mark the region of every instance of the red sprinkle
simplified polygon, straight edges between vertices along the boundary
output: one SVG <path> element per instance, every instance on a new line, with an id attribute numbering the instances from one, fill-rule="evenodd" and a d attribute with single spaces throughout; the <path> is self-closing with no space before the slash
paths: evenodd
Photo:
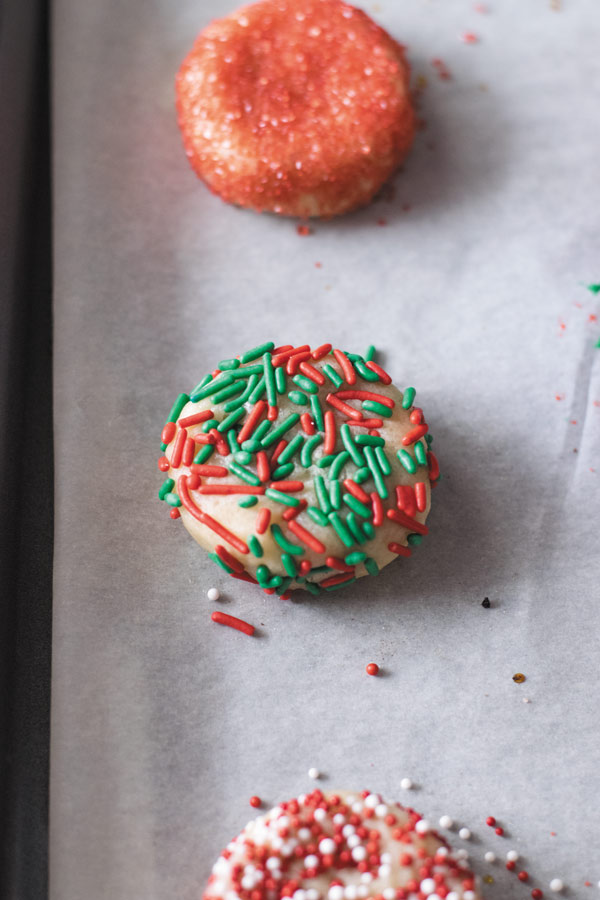
<path id="1" fill-rule="evenodd" d="M 346 355 L 340 349 L 334 349 L 333 354 L 341 369 L 344 378 L 349 385 L 352 385 L 356 383 L 356 373 L 352 364 Z"/>
<path id="2" fill-rule="evenodd" d="M 369 400 L 377 402 L 391 409 L 393 409 L 395 405 L 395 401 L 383 395 L 367 390 L 353 390 L 351 391 L 345 390 L 343 391 L 337 391 L 335 396 L 343 400 L 350 399 Z"/>
<path id="3" fill-rule="evenodd" d="M 414 517 L 417 507 L 415 493 L 411 485 L 397 485 L 395 489 L 397 501 L 397 508 L 405 513 L 409 516 Z"/>
<path id="4" fill-rule="evenodd" d="M 229 474 L 227 468 L 223 466 L 206 464 L 191 464 L 192 471 L 197 473 L 202 476 L 211 477 L 219 477 L 217 478 L 225 477 Z"/>
<path id="5" fill-rule="evenodd" d="M 235 572 L 239 574 L 243 573 L 245 571 L 244 566 L 221 545 L 216 545 L 215 550 L 218 557 L 230 568 Z"/>
<path id="6" fill-rule="evenodd" d="M 302 575 L 307 575 L 311 570 L 312 566 L 309 560 L 302 560 L 299 565 L 299 570 Z"/>
<path id="7" fill-rule="evenodd" d="M 343 481 L 343 485 L 349 493 L 361 502 L 367 505 L 370 503 L 370 496 L 356 483 L 352 479 L 348 478 Z"/>
<path id="8" fill-rule="evenodd" d="M 199 521 L 221 536 L 236 549 L 243 554 L 249 553 L 249 549 L 246 543 L 241 540 L 225 528 L 218 522 L 199 508 L 190 497 L 187 485 L 187 476 L 181 475 L 178 479 L 177 483 L 179 496 L 186 510 Z"/>
<path id="9" fill-rule="evenodd" d="M 174 468 L 178 468 L 181 464 L 181 462 L 184 446 L 187 439 L 187 433 L 184 429 L 180 429 L 176 437 L 171 458 L 171 466 Z"/>
<path id="10" fill-rule="evenodd" d="M 438 461 L 433 451 L 427 451 L 427 456 L 429 471 L 429 475 L 430 481 L 435 482 L 439 477 L 440 473 L 440 469 Z"/>
<path id="11" fill-rule="evenodd" d="M 415 425 L 421 424 L 423 421 L 423 412 L 422 408 L 414 407 L 410 415 L 410 422 Z"/>
<path id="12" fill-rule="evenodd" d="M 353 566 L 346 564 L 344 560 L 337 557 L 329 556 L 326 560 L 326 565 L 330 568 L 332 568 L 342 572 L 353 572 Z"/>
<path id="13" fill-rule="evenodd" d="M 191 491 L 197 491 L 199 487 L 202 482 L 202 480 L 199 474 L 193 471 L 188 477 L 187 484 L 188 482 L 188 489 Z"/>
<path id="14" fill-rule="evenodd" d="M 362 420 L 354 419 L 348 420 L 346 424 L 350 426 L 356 426 L 363 427 L 369 429 L 375 429 L 379 428 L 384 424 L 382 419 L 373 418 L 371 419 L 360 419 Z"/>
<path id="15" fill-rule="evenodd" d="M 463 42 L 471 44 L 476 43 L 478 39 L 477 35 L 472 32 L 466 32 L 462 34 L 462 38 Z"/>
<path id="16" fill-rule="evenodd" d="M 387 385 L 391 383 L 392 379 L 390 375 L 380 366 L 376 363 L 371 360 L 366 363 L 366 365 L 369 369 L 378 375 L 382 383 Z"/>
<path id="17" fill-rule="evenodd" d="M 296 535 L 301 542 L 317 553 L 324 553 L 326 549 L 323 543 L 316 538 L 311 532 L 292 519 L 288 524 L 289 529 Z"/>
<path id="18" fill-rule="evenodd" d="M 175 435 L 177 427 L 175 422 L 169 422 L 162 428 L 161 439 L 161 443 L 167 444 L 171 443 L 172 440 Z"/>
<path id="19" fill-rule="evenodd" d="M 533 899 L 534 900 L 542 900 L 540 899 L 544 896 L 542 890 L 536 888 L 532 890 L 531 895 Z"/>
<path id="20" fill-rule="evenodd" d="M 493 827 L 496 825 L 496 821 L 495 817 L 491 816 L 490 816 L 486 818 L 486 825 Z"/>
<path id="21" fill-rule="evenodd" d="M 234 495 L 238 494 L 251 495 L 261 495 L 265 493 L 265 486 L 256 486 L 237 484 L 204 484 L 194 489 L 199 493 L 206 495 Z"/>
<path id="22" fill-rule="evenodd" d="M 528 872 L 524 870 L 523 870 L 519 872 L 517 876 L 520 881 L 524 882 L 528 880 L 529 876 Z"/>
<path id="23" fill-rule="evenodd" d="M 158 466 L 159 470 L 165 472 L 170 468 L 170 464 L 168 458 L 165 456 L 161 456 L 158 461 Z"/>
<path id="24" fill-rule="evenodd" d="M 262 804 L 262 803 L 261 799 L 257 796 L 252 796 L 249 801 L 250 805 L 255 808 L 259 808 Z"/>
<path id="25" fill-rule="evenodd" d="M 321 386 L 325 384 L 325 378 L 322 373 L 308 362 L 302 361 L 304 362 L 300 362 L 299 368 L 302 373 L 311 380 L 318 385 Z"/>
<path id="26" fill-rule="evenodd" d="M 424 482 L 418 482 L 414 484 L 414 489 L 416 500 L 417 510 L 422 512 L 425 511 L 427 499 L 426 486 Z"/>
<path id="27" fill-rule="evenodd" d="M 310 346 L 307 344 L 294 348 L 288 346 L 284 348 L 278 348 L 278 352 L 273 351 L 272 362 L 275 367 L 282 365 L 290 356 L 307 351 L 310 351 Z"/>
<path id="28" fill-rule="evenodd" d="M 204 422 L 213 417 L 213 410 L 206 410 L 201 412 L 200 412 L 179 420 L 179 427 L 185 428 L 193 426 Z"/>
<path id="29" fill-rule="evenodd" d="M 267 403 L 263 400 L 259 400 L 255 405 L 249 414 L 240 431 L 237 438 L 239 444 L 248 439 L 263 417 L 267 409 Z"/>
<path id="30" fill-rule="evenodd" d="M 497 835 L 501 836 L 504 834 L 504 830 L 502 827 L 498 827 L 494 830 Z"/>
<path id="31" fill-rule="evenodd" d="M 277 418 L 279 413 L 278 406 L 268 406 L 267 411 L 267 418 L 270 422 L 274 422 Z"/>
<path id="32" fill-rule="evenodd" d="M 336 433 L 335 418 L 334 414 L 331 410 L 327 410 L 324 414 L 325 440 L 324 439 L 323 451 L 324 455 L 330 455 L 334 453 L 336 440 Z"/>
<path id="33" fill-rule="evenodd" d="M 263 450 L 256 452 L 256 459 L 257 475 L 262 483 L 270 479 L 270 464 L 266 452 Z"/>
<path id="34" fill-rule="evenodd" d="M 192 436 L 192 440 L 197 444 L 206 445 L 210 444 L 213 445 L 217 442 L 213 434 L 208 434 L 200 433 Z"/>
<path id="35" fill-rule="evenodd" d="M 326 343 L 321 345 L 312 352 L 312 358 L 316 361 L 321 359 L 330 353 L 332 346 L 330 343 Z"/>
<path id="36" fill-rule="evenodd" d="M 366 671 L 368 675 L 374 676 L 378 675 L 379 671 L 379 666 L 375 663 L 369 663 L 366 667 Z"/>
<path id="37" fill-rule="evenodd" d="M 321 586 L 326 588 L 332 586 L 343 583 L 353 578 L 353 572 L 351 571 L 346 574 L 342 574 L 334 576 L 331 576 L 324 580 L 320 582 Z"/>
<path id="38" fill-rule="evenodd" d="M 377 492 L 372 492 L 370 496 L 373 510 L 373 525 L 376 527 L 382 526 L 384 520 L 383 515 L 383 506 L 382 501 Z"/>
<path id="39" fill-rule="evenodd" d="M 299 481 L 275 481 L 270 483 L 269 487 L 287 493 L 295 493 L 303 490 L 304 484 Z"/>
<path id="40" fill-rule="evenodd" d="M 313 233 L 309 225 L 299 224 L 297 227 L 297 233 L 301 236 L 307 236 Z"/>
<path id="41" fill-rule="evenodd" d="M 306 412 L 300 416 L 300 420 L 303 431 L 308 435 L 313 435 L 316 433 L 316 429 L 310 413 Z"/>
<path id="42" fill-rule="evenodd" d="M 415 519 L 407 515 L 403 512 L 399 510 L 389 509 L 386 514 L 388 518 L 400 525 L 412 531 L 422 535 L 427 535 L 429 531 L 428 527 L 419 522 Z"/>
<path id="43" fill-rule="evenodd" d="M 174 520 L 180 518 L 181 514 L 179 509 L 174 507 L 170 510 L 169 516 Z"/>
<path id="44" fill-rule="evenodd" d="M 238 618 L 217 610 L 211 614 L 211 619 L 216 623 L 230 627 L 242 632 L 250 636 L 254 634 L 255 630 L 254 626 Z M 260 806 L 260 800 L 258 804 Z"/>
<path id="45" fill-rule="evenodd" d="M 428 425 L 425 423 L 417 426 L 410 430 L 402 439 L 402 444 L 406 446 L 414 443 L 425 435 L 428 431 Z"/>
<path id="46" fill-rule="evenodd" d="M 255 525 L 255 529 L 258 534 L 264 534 L 266 531 L 269 525 L 271 517 L 271 510 L 265 507 L 260 510 L 257 515 Z"/>
<path id="47" fill-rule="evenodd" d="M 326 396 L 326 401 L 345 415 L 350 417 L 352 419 L 362 419 L 362 412 L 352 407 L 339 398 L 336 394 L 331 393 Z"/>
<path id="48" fill-rule="evenodd" d="M 311 352 L 308 350 L 295 354 L 288 359 L 286 369 L 287 374 L 291 376 L 296 375 L 301 363 L 311 358 Z"/>
<path id="49" fill-rule="evenodd" d="M 506 869 L 510 871 L 513 871 L 516 867 L 516 863 L 511 860 L 506 863 Z"/>
<path id="50" fill-rule="evenodd" d="M 270 461 L 270 465 L 272 469 L 275 465 L 278 458 L 288 444 L 288 440 L 283 439 L 278 442 L 271 456 Z"/>
<path id="51" fill-rule="evenodd" d="M 388 549 L 395 554 L 407 557 L 411 556 L 411 551 L 409 547 L 406 547 L 395 542 L 390 542 L 388 545 Z"/>
<path id="52" fill-rule="evenodd" d="M 285 509 L 282 515 L 284 520 L 290 522 L 298 516 L 302 512 L 305 510 L 308 504 L 306 500 L 301 499 L 298 506 L 289 507 Z"/>
<path id="53" fill-rule="evenodd" d="M 182 457 L 182 461 L 183 465 L 189 467 L 192 465 L 196 447 L 195 443 L 191 437 L 187 437 L 184 446 Z"/>

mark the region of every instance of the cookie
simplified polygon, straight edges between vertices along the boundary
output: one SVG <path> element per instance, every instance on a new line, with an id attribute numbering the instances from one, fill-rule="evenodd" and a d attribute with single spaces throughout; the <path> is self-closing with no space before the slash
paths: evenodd
<path id="1" fill-rule="evenodd" d="M 214 866 L 202 900 L 383 900 L 480 900 L 481 894 L 475 877 L 463 861 L 452 855 L 448 845 L 419 814 L 396 803 L 386 803 L 380 795 L 367 792 L 353 795 L 347 792 L 326 793 L 317 790 L 275 807 L 248 823 L 241 833 L 224 849 Z"/>
<path id="2" fill-rule="evenodd" d="M 403 161 L 414 139 L 415 119 L 409 91 L 409 70 L 402 47 L 360 10 L 338 0 L 262 0 L 209 25 L 199 35 L 176 76 L 177 115 L 187 156 L 196 174 L 225 201 L 244 207 L 290 216 L 330 218 L 366 204 Z"/>
<path id="3" fill-rule="evenodd" d="M 235 578 L 258 584 L 264 590 L 286 596 L 290 590 L 303 589 L 315 594 L 339 589 L 366 575 L 374 575 L 398 556 L 409 557 L 426 535 L 432 485 L 439 479 L 439 468 L 422 410 L 414 405 L 415 388 L 397 389 L 386 371 L 372 359 L 324 345 L 312 350 L 309 345 L 275 347 L 271 341 L 236 357 L 224 360 L 189 393 L 179 394 L 163 429 L 159 469 L 166 475 L 158 495 L 218 566 Z"/>

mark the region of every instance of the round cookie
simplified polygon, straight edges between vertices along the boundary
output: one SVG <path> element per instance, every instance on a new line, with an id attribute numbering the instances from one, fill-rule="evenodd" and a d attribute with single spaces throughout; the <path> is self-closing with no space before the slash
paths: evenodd
<path id="1" fill-rule="evenodd" d="M 405 158 L 414 139 L 415 121 L 409 90 L 409 69 L 401 46 L 363 12 L 339 0 L 261 0 L 209 25 L 201 32 L 181 66 L 176 81 L 177 112 L 187 156 L 196 174 L 225 201 L 255 210 L 302 217 L 331 217 L 367 204 Z"/>
<path id="2" fill-rule="evenodd" d="M 422 410 L 414 406 L 415 389 L 397 390 L 388 374 L 367 353 L 364 357 L 322 345 L 313 351 L 308 345 L 275 347 L 271 341 L 234 358 L 224 360 L 188 394 L 179 394 L 163 430 L 159 467 L 166 476 L 158 495 L 217 564 L 235 578 L 255 583 L 268 592 L 288 596 L 291 590 L 304 589 L 316 594 L 337 590 L 365 575 L 375 575 L 398 555 L 408 557 L 429 531 L 425 523 L 430 507 L 431 487 L 440 474 Z"/>
<path id="3" fill-rule="evenodd" d="M 463 861 L 453 856 L 448 845 L 419 814 L 398 804 L 385 802 L 380 795 L 365 791 L 355 795 L 345 792 L 323 794 L 319 789 L 278 806 L 247 824 L 241 833 L 227 845 L 214 866 L 202 900 L 318 900 L 482 900 L 476 878 Z"/>

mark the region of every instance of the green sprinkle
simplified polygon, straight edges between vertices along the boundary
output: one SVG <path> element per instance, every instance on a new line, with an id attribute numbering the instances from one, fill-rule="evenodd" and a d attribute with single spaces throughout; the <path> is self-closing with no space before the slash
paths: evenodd
<path id="1" fill-rule="evenodd" d="M 365 362 L 359 361 L 354 362 L 354 366 L 357 372 L 364 380 L 372 382 L 379 381 L 379 375 L 375 372 L 366 366 Z"/>
<path id="2" fill-rule="evenodd" d="M 295 384 L 303 390 L 310 394 L 314 394 L 318 393 L 318 386 L 310 379 L 304 375 L 298 374 L 293 377 L 292 380 Z"/>
<path id="3" fill-rule="evenodd" d="M 248 399 L 258 381 L 258 375 L 251 375 L 244 391 L 239 397 L 226 403 L 224 407 L 224 412 L 229 412 L 242 406 Z"/>
<path id="4" fill-rule="evenodd" d="M 267 402 L 269 406 L 273 407 L 277 405 L 277 395 L 275 378 L 272 363 L 272 358 L 270 352 L 265 352 L 263 355 L 264 375 L 266 387 L 267 398 Z"/>
<path id="5" fill-rule="evenodd" d="M 208 433 L 212 428 L 216 428 L 220 423 L 216 418 L 213 418 L 203 423 L 202 428 L 202 433 Z"/>
<path id="6" fill-rule="evenodd" d="M 289 586 L 292 582 L 294 580 L 293 577 L 289 577 L 282 579 L 280 586 L 276 589 L 276 593 L 281 596 L 287 590 Z"/>
<path id="7" fill-rule="evenodd" d="M 160 487 L 158 492 L 158 496 L 161 501 L 164 500 L 166 494 L 172 491 L 175 485 L 175 481 L 171 478 L 167 478 Z"/>
<path id="8" fill-rule="evenodd" d="M 364 446 L 383 447 L 385 443 L 384 438 L 375 435 L 363 434 L 358 434 L 354 439 L 357 444 Z"/>
<path id="9" fill-rule="evenodd" d="M 179 394 L 170 411 L 169 416 L 165 423 L 174 422 L 178 419 L 181 412 L 184 407 L 190 400 L 190 396 L 185 393 Z"/>
<path id="10" fill-rule="evenodd" d="M 338 513 L 334 511 L 329 513 L 328 517 L 329 521 L 333 526 L 336 532 L 344 545 L 350 548 L 354 545 L 354 541 L 350 532 L 341 518 Z"/>
<path id="11" fill-rule="evenodd" d="M 350 455 L 354 463 L 358 466 L 362 466 L 364 463 L 364 457 L 362 452 L 356 444 L 355 444 L 348 424 L 345 423 L 341 425 L 340 432 L 344 446 L 347 451 Z"/>
<path id="12" fill-rule="evenodd" d="M 279 394 L 285 393 L 286 389 L 286 375 L 285 371 L 283 367 L 277 367 L 275 370 L 275 378 L 276 388 Z"/>
<path id="13" fill-rule="evenodd" d="M 251 439 L 261 443 L 263 437 L 265 436 L 270 429 L 272 424 L 267 418 L 260 423 L 254 431 Z"/>
<path id="14" fill-rule="evenodd" d="M 219 362 L 217 367 L 222 370 L 231 370 L 239 368 L 240 364 L 239 360 L 235 358 L 228 358 L 230 359 L 225 359 Z"/>
<path id="15" fill-rule="evenodd" d="M 236 371 L 236 378 L 248 378 L 253 375 L 262 375 L 264 372 L 264 368 L 262 364 L 258 364 L 251 366 L 245 366 Z"/>
<path id="16" fill-rule="evenodd" d="M 286 553 L 294 555 L 303 555 L 304 549 L 297 545 L 287 539 L 279 525 L 273 524 L 271 527 L 271 532 L 276 542 L 284 551 Z"/>
<path id="17" fill-rule="evenodd" d="M 324 589 L 329 592 L 332 591 L 347 587 L 347 586 L 356 581 L 355 577 L 346 580 L 342 582 L 337 584 L 331 585 Z"/>
<path id="18" fill-rule="evenodd" d="M 366 557 L 364 561 L 365 568 L 366 568 L 369 575 L 374 576 L 378 575 L 380 570 L 375 560 L 371 557 Z"/>
<path id="19" fill-rule="evenodd" d="M 289 461 L 303 445 L 304 439 L 301 434 L 297 434 L 287 445 L 279 456 L 277 461 L 281 464 Z"/>
<path id="20" fill-rule="evenodd" d="M 388 496 L 388 491 L 386 486 L 374 452 L 373 448 L 367 446 L 364 451 L 366 459 L 374 481 L 376 490 L 379 495 L 382 499 L 386 499 Z"/>
<path id="21" fill-rule="evenodd" d="M 245 467 L 240 465 L 235 462 L 230 462 L 228 467 L 230 471 L 248 484 L 254 486 L 260 486 L 260 480 L 257 475 Z"/>
<path id="22" fill-rule="evenodd" d="M 196 387 L 192 390 L 190 394 L 191 399 L 195 394 L 203 389 L 208 383 L 212 381 L 212 375 L 209 373 L 203 377 L 203 378 Z"/>
<path id="23" fill-rule="evenodd" d="M 256 569 L 256 576 L 260 586 L 265 586 L 268 582 L 271 576 L 269 568 L 266 565 L 262 564 Z"/>
<path id="24" fill-rule="evenodd" d="M 331 468 L 329 475 L 330 478 L 335 479 L 339 478 L 342 470 L 347 461 L 350 460 L 350 454 L 345 450 L 337 454 L 334 462 Z"/>
<path id="25" fill-rule="evenodd" d="M 227 574 L 232 574 L 233 569 L 228 566 L 216 553 L 209 553 L 208 555 L 210 559 L 222 568 Z"/>
<path id="26" fill-rule="evenodd" d="M 430 448 L 432 443 L 434 439 L 432 434 L 428 432 L 425 436 L 425 438 L 428 448 Z"/>
<path id="27" fill-rule="evenodd" d="M 389 476 L 391 473 L 391 466 L 387 457 L 384 451 L 381 446 L 377 446 L 374 451 L 377 462 L 381 471 L 384 476 Z"/>
<path id="28" fill-rule="evenodd" d="M 286 505 L 295 507 L 299 505 L 300 501 L 295 497 L 271 488 L 267 488 L 265 491 L 265 496 L 275 501 Z"/>
<path id="29" fill-rule="evenodd" d="M 359 551 L 353 551 L 344 558 L 344 562 L 348 565 L 356 565 L 364 561 L 367 557 L 366 553 Z"/>
<path id="30" fill-rule="evenodd" d="M 275 574 L 269 581 L 266 586 L 270 588 L 276 589 L 282 585 L 284 580 L 281 576 Z"/>
<path id="31" fill-rule="evenodd" d="M 269 433 L 266 437 L 262 439 L 262 445 L 265 449 L 276 441 L 278 441 L 299 419 L 299 415 L 296 413 L 292 413 L 287 419 Z"/>
<path id="32" fill-rule="evenodd" d="M 426 451 L 421 441 L 419 441 L 414 444 L 414 448 L 415 456 L 418 465 L 427 466 Z"/>
<path id="33" fill-rule="evenodd" d="M 238 506 L 244 508 L 248 508 L 252 507 L 257 504 L 258 498 L 254 495 L 250 495 L 238 501 Z"/>
<path id="34" fill-rule="evenodd" d="M 366 535 L 368 539 L 373 539 L 375 535 L 375 528 L 370 521 L 365 521 L 361 523 L 361 525 L 363 531 Z"/>
<path id="35" fill-rule="evenodd" d="M 293 557 L 287 553 L 282 553 L 281 556 L 281 560 L 284 568 L 288 575 L 293 578 L 297 573 L 297 569 Z"/>
<path id="36" fill-rule="evenodd" d="M 339 510 L 341 507 L 341 486 L 339 480 L 331 480 L 329 485 L 330 491 L 330 503 L 334 510 Z"/>
<path id="37" fill-rule="evenodd" d="M 407 450 L 403 449 L 399 449 L 397 452 L 397 456 L 400 462 L 408 473 L 413 474 L 415 473 L 417 468 L 415 460 L 412 456 Z"/>
<path id="38" fill-rule="evenodd" d="M 354 363 L 358 361 L 364 361 L 363 357 L 359 354 L 344 350 L 343 353 L 347 356 L 350 361 Z"/>
<path id="39" fill-rule="evenodd" d="M 231 384 L 218 391 L 213 398 L 213 402 L 216 404 L 220 403 L 227 399 L 245 391 L 246 386 L 244 382 L 240 380 L 236 380 Z"/>
<path id="40" fill-rule="evenodd" d="M 359 500 L 349 493 L 344 493 L 343 496 L 344 501 L 348 507 L 363 518 L 370 518 L 372 514 L 372 510 Z"/>
<path id="41" fill-rule="evenodd" d="M 234 453 L 234 461 L 242 465 L 249 465 L 252 461 L 252 454 L 245 450 L 239 450 Z M 228 434 L 232 434 L 234 432 L 228 432 Z"/>
<path id="42" fill-rule="evenodd" d="M 232 428 L 239 419 L 245 415 L 245 409 L 241 408 L 231 413 L 221 422 L 217 428 L 218 433 L 223 433 Z"/>
<path id="43" fill-rule="evenodd" d="M 257 537 L 254 534 L 249 537 L 247 542 L 249 548 L 253 554 L 255 556 L 259 558 L 263 557 L 263 549 L 261 544 Z"/>
<path id="44" fill-rule="evenodd" d="M 285 479 L 293 472 L 294 468 L 294 463 L 286 463 L 278 466 L 273 472 L 271 477 L 273 481 Z"/>
<path id="45" fill-rule="evenodd" d="M 412 387 L 408 387 L 404 393 L 402 403 L 402 409 L 409 409 L 413 404 L 416 392 L 416 390 Z"/>
<path id="46" fill-rule="evenodd" d="M 257 452 L 262 449 L 262 445 L 260 441 L 254 438 L 251 438 L 242 442 L 242 451 L 252 454 Z"/>
<path id="47" fill-rule="evenodd" d="M 317 434 L 310 437 L 303 446 L 300 456 L 301 465 L 308 469 L 312 464 L 312 455 L 317 446 L 324 440 L 321 434 Z"/>
<path id="48" fill-rule="evenodd" d="M 318 396 L 312 395 L 310 398 L 310 403 L 312 415 L 317 429 L 319 431 L 324 431 L 324 420 L 323 413 Z"/>
<path id="49" fill-rule="evenodd" d="M 375 346 L 371 344 L 367 349 L 364 356 L 365 361 L 372 361 L 375 357 L 377 352 Z"/>
<path id="50" fill-rule="evenodd" d="M 354 478 L 355 482 L 360 485 L 366 481 L 371 477 L 371 473 L 369 467 L 361 467 L 356 471 Z"/>
<path id="51" fill-rule="evenodd" d="M 322 476 L 316 475 L 314 479 L 315 492 L 320 506 L 324 513 L 328 515 L 331 511 L 331 506 L 328 493 L 326 489 L 324 480 Z"/>
<path id="52" fill-rule="evenodd" d="M 370 400 L 366 400 L 362 402 L 363 409 L 389 419 L 393 414 L 393 410 L 383 404 Z"/>
<path id="53" fill-rule="evenodd" d="M 346 523 L 356 542 L 360 544 L 364 543 L 366 541 L 366 537 L 363 532 L 359 522 L 354 512 L 351 512 L 347 514 Z"/>
<path id="54" fill-rule="evenodd" d="M 263 374 L 259 379 L 248 399 L 250 403 L 254 404 L 262 397 L 266 390 L 266 384 L 265 379 Z"/>
<path id="55" fill-rule="evenodd" d="M 235 453 L 240 452 L 239 443 L 238 445 L 237 436 L 235 430 L 231 429 L 227 431 L 226 436 L 227 442 L 231 453 Z"/>
<path id="56" fill-rule="evenodd" d="M 600 283 L 593 283 L 595 284 L 591 284 L 587 285 L 587 289 L 591 292 L 595 294 L 596 294 L 600 293 Z"/>
<path id="57" fill-rule="evenodd" d="M 247 351 L 242 355 L 241 360 L 243 364 L 250 362 L 263 356 L 264 352 L 271 352 L 275 346 L 273 342 L 266 342 Z"/>
<path id="58" fill-rule="evenodd" d="M 408 544 L 415 547 L 419 546 L 423 540 L 423 536 L 417 533 L 412 533 L 408 535 L 407 540 Z"/>
<path id="59" fill-rule="evenodd" d="M 181 500 L 177 494 L 170 492 L 165 493 L 163 498 L 170 506 L 175 507 L 181 507 Z"/>
<path id="60" fill-rule="evenodd" d="M 333 383 L 336 388 L 340 388 L 343 383 L 343 379 L 336 371 L 331 365 L 327 364 L 322 367 L 322 371 Z"/>
<path id="61" fill-rule="evenodd" d="M 212 455 L 214 451 L 214 445 L 208 444 L 201 447 L 198 452 L 194 458 L 194 463 L 199 464 L 205 463 Z"/>
<path id="62" fill-rule="evenodd" d="M 317 595 L 320 593 L 320 589 L 318 585 L 311 582 L 305 579 L 304 586 L 312 595 Z"/>
<path id="63" fill-rule="evenodd" d="M 330 454 L 332 455 L 323 456 L 318 460 L 317 465 L 320 468 L 326 468 L 330 466 L 334 461 L 337 457 L 337 454 Z"/>
<path id="64" fill-rule="evenodd" d="M 289 392 L 287 396 L 289 400 L 297 405 L 304 406 L 308 404 L 308 397 L 302 391 L 294 390 Z"/>
<path id="65" fill-rule="evenodd" d="M 326 515 L 322 511 L 315 507 L 308 507 L 306 511 L 309 517 L 317 524 L 323 527 L 329 526 L 329 522 Z"/>
<path id="66" fill-rule="evenodd" d="M 234 375 L 230 373 L 225 373 L 210 381 L 207 385 L 201 388 L 198 386 L 192 393 L 190 398 L 194 403 L 217 392 L 222 388 L 232 383 L 234 379 Z"/>
<path id="67" fill-rule="evenodd" d="M 325 565 L 319 567 L 315 567 L 311 569 L 311 574 L 318 574 L 327 573 L 331 571 L 335 571 L 337 570 L 332 570 L 329 566 Z M 329 524 L 328 522 L 325 524 Z"/>

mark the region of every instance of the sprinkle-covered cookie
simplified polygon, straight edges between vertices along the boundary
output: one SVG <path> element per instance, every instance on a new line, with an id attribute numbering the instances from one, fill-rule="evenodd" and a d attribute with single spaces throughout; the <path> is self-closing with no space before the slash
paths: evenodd
<path id="1" fill-rule="evenodd" d="M 176 83 L 178 118 L 188 159 L 198 176 L 227 202 L 284 215 L 331 217 L 367 203 L 403 160 L 413 142 L 415 122 L 409 91 L 409 71 L 401 46 L 362 11 L 338 0 L 261 0 L 211 24 L 200 33 L 181 66 Z"/>
<path id="2" fill-rule="evenodd" d="M 387 372 L 375 361 L 373 346 L 362 356 L 324 344 L 313 350 L 309 345 L 276 347 L 271 341 L 222 362 L 190 392 L 178 395 L 163 429 L 159 467 L 165 479 L 158 492 L 174 519 L 180 519 L 198 543 L 207 549 L 212 560 L 232 577 L 257 584 L 267 592 L 287 596 L 290 590 L 303 589 L 315 594 L 339 589 L 365 575 L 373 575 L 398 556 L 409 557 L 429 531 L 425 523 L 430 507 L 431 488 L 441 476 L 423 411 L 415 405 L 414 387 L 396 388 Z"/>
<path id="3" fill-rule="evenodd" d="M 347 792 L 326 793 L 316 790 L 278 806 L 247 824 L 243 830 L 222 852 L 214 866 L 202 900 L 383 900 L 480 900 L 481 894 L 476 879 L 463 860 L 453 856 L 448 845 L 419 814 L 398 804 L 385 802 L 380 795 L 366 791 L 353 795 Z"/>

